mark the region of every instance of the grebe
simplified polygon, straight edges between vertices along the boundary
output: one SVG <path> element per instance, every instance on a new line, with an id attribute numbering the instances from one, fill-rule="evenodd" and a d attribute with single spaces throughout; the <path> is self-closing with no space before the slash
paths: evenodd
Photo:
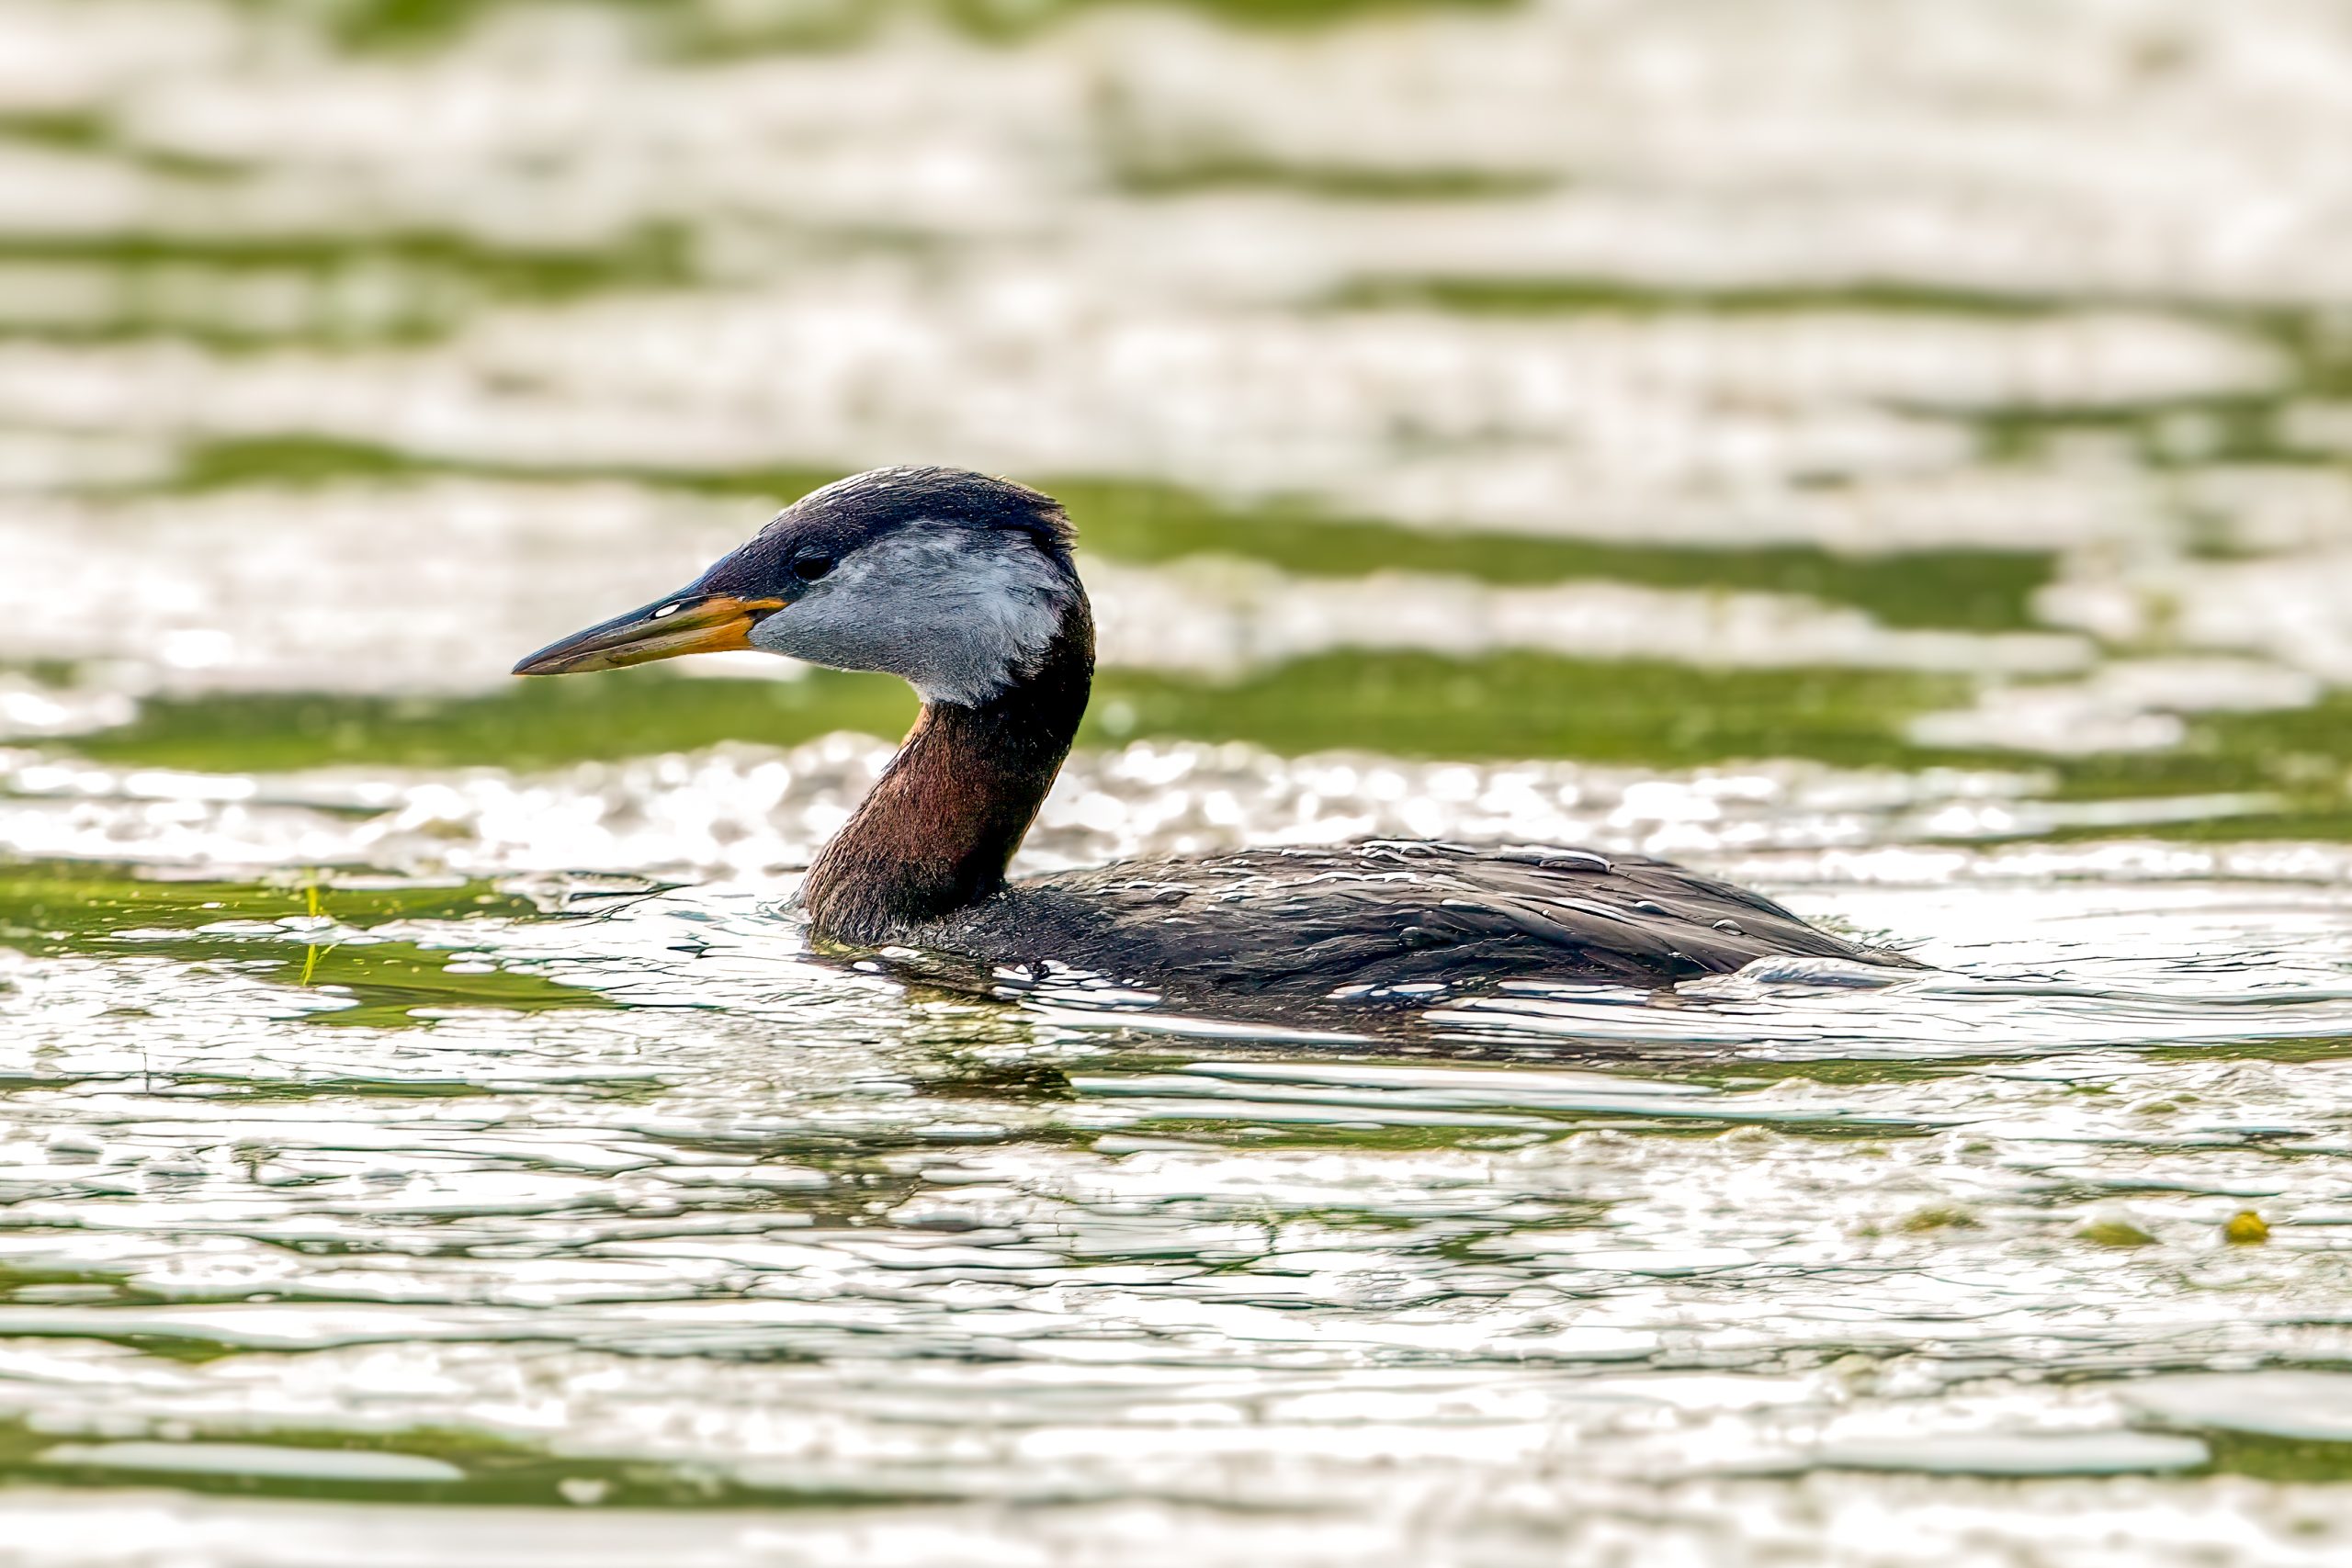
<path id="1" fill-rule="evenodd" d="M 1514 980 L 1603 982 L 1653 987 L 1736 969 L 1764 955 L 1804 955 L 1906 969 L 1914 961 L 1823 933 L 1762 897 L 1652 858 L 1546 847 L 1476 849 L 1442 843 L 1375 841 L 1130 862 L 1093 870 L 1008 881 L 1006 870 L 1072 745 L 1090 692 L 1095 649 L 1091 607 L 1072 561 L 1073 529 L 1057 502 L 1016 483 L 961 470 L 906 467 L 864 473 L 808 494 L 684 590 L 542 649 L 514 667 L 526 676 L 614 669 L 703 650 L 756 649 L 839 669 L 897 674 L 922 697 L 921 716 L 862 805 L 812 863 L 798 895 L 813 940 L 840 951 L 914 950 L 932 975 L 988 988 L 993 976 L 1065 970 L 1197 1008 L 1256 1017 L 1321 1014 L 1355 1004 L 1422 1006 Z"/>

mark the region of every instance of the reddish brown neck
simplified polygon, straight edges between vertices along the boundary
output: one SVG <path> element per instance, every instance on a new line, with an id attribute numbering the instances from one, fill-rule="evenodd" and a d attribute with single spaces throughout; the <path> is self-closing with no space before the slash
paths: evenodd
<path id="1" fill-rule="evenodd" d="M 982 705 L 926 705 L 903 745 L 850 821 L 820 853 L 803 883 L 801 900 L 814 935 L 854 944 L 883 943 L 986 897 L 1004 885 L 1006 866 L 1030 827 L 1071 745 L 1090 693 L 1094 649 L 1091 616 L 1082 597 L 1074 602 L 1037 672 Z"/>

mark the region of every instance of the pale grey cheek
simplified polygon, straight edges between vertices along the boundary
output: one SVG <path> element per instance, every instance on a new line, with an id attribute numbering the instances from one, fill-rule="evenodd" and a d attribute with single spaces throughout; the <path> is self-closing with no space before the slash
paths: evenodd
<path id="1" fill-rule="evenodd" d="M 901 625 L 880 624 L 873 619 L 842 614 L 840 605 L 809 598 L 764 618 L 753 630 L 750 638 L 757 648 L 838 669 L 895 671 L 907 652 L 908 628 Z"/>
<path id="2" fill-rule="evenodd" d="M 909 681 L 926 700 L 975 704 L 999 694 L 1011 680 L 1016 649 L 996 634 L 996 623 L 970 604 L 900 604 L 870 608 L 813 596 L 764 619 L 751 634 L 753 646 L 834 669 L 887 672 Z"/>
<path id="3" fill-rule="evenodd" d="M 761 622 L 750 639 L 757 647 L 838 669 L 885 671 L 906 679 L 926 700 L 977 704 L 994 696 L 1035 666 L 1058 626 L 1066 591 L 1045 563 L 1023 553 L 1027 547 L 977 547 L 922 541 L 882 547 L 847 563 L 805 598 Z"/>

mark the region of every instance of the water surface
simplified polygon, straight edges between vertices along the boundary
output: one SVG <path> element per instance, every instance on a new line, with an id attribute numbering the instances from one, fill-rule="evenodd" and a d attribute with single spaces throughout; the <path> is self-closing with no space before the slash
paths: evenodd
<path id="1" fill-rule="evenodd" d="M 2002 6 L 1390 5 L 339 6 L 0 3 L 0 1559 L 45 1564 L 772 1563 L 2325 1563 L 2352 1539 L 2352 390 L 2340 209 L 2352 49 L 2325 5 Z M 890 683 L 751 660 L 526 686 L 503 674 L 516 654 L 677 583 L 814 483 L 910 457 L 1018 473 L 1069 501 L 1106 640 L 1094 712 L 1021 865 L 1379 835 L 1639 850 L 1702 864 L 1936 966 L 1887 986 L 1793 963 L 1657 994 L 1529 987 L 1355 1035 L 1275 1035 L 1052 985 L 990 999 L 915 990 L 808 953 L 786 902 L 912 714 Z"/>

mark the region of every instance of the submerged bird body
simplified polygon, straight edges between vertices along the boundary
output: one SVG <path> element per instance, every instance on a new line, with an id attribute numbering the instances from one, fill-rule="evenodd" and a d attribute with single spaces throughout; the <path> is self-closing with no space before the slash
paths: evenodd
<path id="1" fill-rule="evenodd" d="M 1818 931 L 1764 897 L 1663 862 L 1567 849 L 1382 841 L 1125 863 L 1095 870 L 1008 881 L 1006 870 L 1071 746 L 1091 690 L 1094 631 L 1061 508 L 1038 491 L 972 473 L 920 468 L 864 474 L 808 495 L 682 592 L 554 644 L 516 666 L 529 675 L 610 668 L 708 649 L 758 648 L 838 668 L 884 671 L 906 678 L 924 700 L 918 724 L 852 818 L 815 859 L 799 895 L 813 937 L 836 948 L 911 950 L 929 957 L 922 973 L 986 987 L 1001 977 L 1072 972 L 1187 1005 L 1258 1018 L 1478 993 L 1508 981 L 1600 982 L 1658 987 L 1781 953 L 1912 968 L 1912 961 Z"/>
<path id="2" fill-rule="evenodd" d="M 1037 979 L 1064 969 L 1146 988 L 1182 1005 L 1236 1014 L 1321 1013 L 1346 1008 L 1419 1005 L 1491 991 L 1506 981 L 1598 983 L 1649 987 L 1735 970 L 1761 956 L 1793 954 L 1883 964 L 1890 960 L 1814 929 L 1762 897 L 1661 861 L 1542 846 L 1481 848 L 1422 841 L 1371 841 L 1336 847 L 1259 849 L 1217 855 L 1138 862 L 1022 881 L 947 917 L 908 929 L 899 939 L 904 945 Z"/>

